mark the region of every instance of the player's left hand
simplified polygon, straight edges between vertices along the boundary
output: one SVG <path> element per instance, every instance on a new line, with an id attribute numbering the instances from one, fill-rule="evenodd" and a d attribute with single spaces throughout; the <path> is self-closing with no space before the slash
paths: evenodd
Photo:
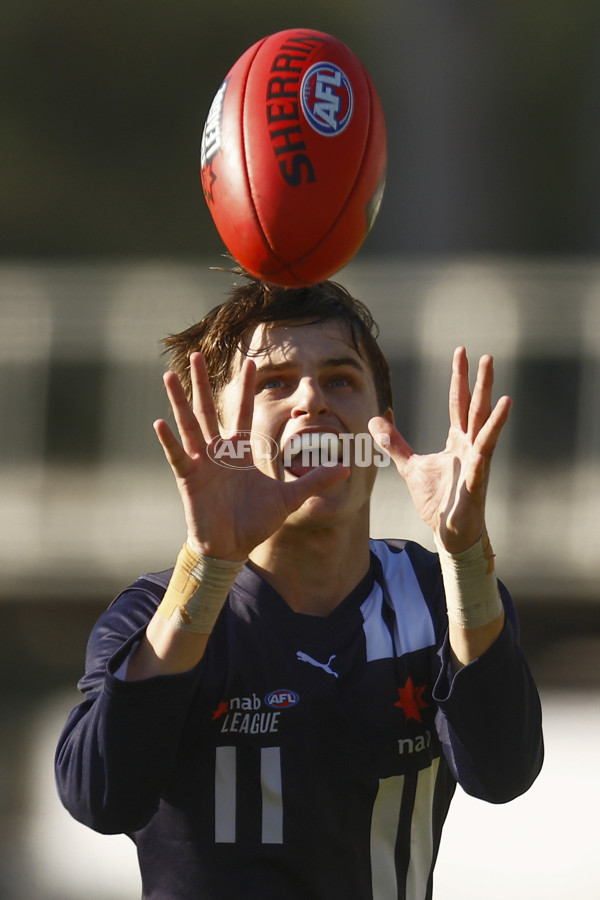
<path id="1" fill-rule="evenodd" d="M 369 423 L 369 431 L 381 443 L 378 435 L 387 434 L 390 442 L 386 447 L 401 476 L 405 479 L 417 511 L 434 532 L 436 539 L 448 552 L 459 553 L 471 547 L 481 536 L 485 528 L 485 503 L 492 456 L 501 431 L 507 420 L 511 406 L 510 397 L 502 396 L 492 408 L 493 361 L 491 356 L 483 356 L 479 362 L 476 383 L 471 394 L 469 386 L 469 368 L 465 348 L 459 347 L 454 352 L 449 394 L 449 411 L 450 425 L 445 449 L 435 454 L 417 455 L 389 420 L 376 416 Z"/>

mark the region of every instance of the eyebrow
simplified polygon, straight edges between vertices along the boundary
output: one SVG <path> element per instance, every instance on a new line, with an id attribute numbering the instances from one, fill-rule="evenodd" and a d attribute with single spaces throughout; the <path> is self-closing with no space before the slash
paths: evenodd
<path id="1" fill-rule="evenodd" d="M 322 368 L 339 368 L 345 366 L 349 366 L 360 372 L 364 372 L 364 367 L 359 360 L 351 356 L 346 356 L 342 357 L 328 358 L 319 363 Z M 265 372 L 275 372 L 297 368 L 298 364 L 292 361 L 285 361 L 280 363 L 265 363 L 262 365 L 257 365 L 257 374 L 259 375 Z"/>

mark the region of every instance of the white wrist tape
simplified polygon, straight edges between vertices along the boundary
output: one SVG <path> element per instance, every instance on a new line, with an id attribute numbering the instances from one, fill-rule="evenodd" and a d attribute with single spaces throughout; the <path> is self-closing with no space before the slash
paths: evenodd
<path id="1" fill-rule="evenodd" d="M 168 588 L 158 608 L 158 612 L 179 630 L 206 634 L 210 634 L 225 600 L 238 574 L 244 565 L 244 561 L 228 561 L 200 555 L 191 548 L 186 542 L 179 554 Z"/>
<path id="2" fill-rule="evenodd" d="M 503 607 L 494 570 L 494 556 L 487 532 L 484 532 L 479 541 L 464 552 L 457 554 L 449 553 L 436 541 L 442 572 L 449 620 L 467 629 L 483 626 L 494 620 L 501 614 Z"/>

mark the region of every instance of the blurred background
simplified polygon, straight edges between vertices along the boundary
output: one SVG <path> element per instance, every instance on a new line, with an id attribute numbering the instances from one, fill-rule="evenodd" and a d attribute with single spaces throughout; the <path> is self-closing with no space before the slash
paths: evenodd
<path id="1" fill-rule="evenodd" d="M 66 712 L 75 703 L 89 629 L 114 595 L 141 573 L 170 566 L 185 534 L 178 498 L 150 425 L 167 411 L 161 380 L 160 338 L 186 327 L 227 295 L 232 278 L 210 268 L 221 264 L 223 249 L 201 195 L 197 167 L 201 130 L 213 96 L 232 63 L 255 39 L 284 28 L 302 26 L 329 31 L 347 43 L 367 65 L 381 96 L 389 132 L 389 174 L 380 216 L 358 256 L 337 278 L 372 307 L 393 369 L 398 425 L 420 453 L 438 449 L 446 431 L 446 396 L 452 348 L 465 343 L 473 361 L 484 351 L 495 354 L 498 392 L 512 394 L 515 404 L 494 465 L 488 520 L 500 572 L 515 596 L 521 619 L 522 641 L 545 703 L 547 766 L 528 795 L 504 807 L 489 807 L 459 795 L 451 813 L 438 867 L 437 900 L 597 899 L 600 892 L 597 870 L 600 712 L 600 79 L 600 8 L 595 0 L 492 0 L 486 3 L 441 0 L 301 0 L 214 3 L 124 0 L 90 4 L 66 0 L 5 0 L 0 8 L 0 416 L 0 900 L 132 900 L 141 894 L 133 851 L 126 838 L 97 836 L 71 821 L 55 796 L 51 758 Z M 431 544 L 392 471 L 382 470 L 375 491 L 373 530 L 377 536 L 408 536 Z"/>

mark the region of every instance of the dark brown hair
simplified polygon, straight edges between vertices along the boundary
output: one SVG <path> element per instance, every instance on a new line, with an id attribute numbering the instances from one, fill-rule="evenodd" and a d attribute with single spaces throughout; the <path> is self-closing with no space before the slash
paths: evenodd
<path id="1" fill-rule="evenodd" d="M 389 365 L 377 342 L 378 329 L 368 308 L 360 301 L 354 298 L 339 284 L 329 281 L 298 288 L 284 288 L 251 279 L 235 287 L 226 301 L 213 309 L 197 323 L 180 333 L 171 335 L 163 340 L 163 345 L 169 356 L 169 367 L 178 374 L 187 395 L 191 399 L 191 385 L 189 361 L 191 353 L 199 350 L 204 356 L 212 389 L 217 399 L 222 389 L 229 381 L 234 358 L 237 351 L 248 354 L 247 341 L 257 325 L 264 323 L 276 324 L 297 321 L 298 325 L 319 323 L 329 320 L 339 321 L 347 327 L 350 341 L 357 352 L 370 368 L 374 381 L 380 413 L 392 408 L 392 395 Z"/>

